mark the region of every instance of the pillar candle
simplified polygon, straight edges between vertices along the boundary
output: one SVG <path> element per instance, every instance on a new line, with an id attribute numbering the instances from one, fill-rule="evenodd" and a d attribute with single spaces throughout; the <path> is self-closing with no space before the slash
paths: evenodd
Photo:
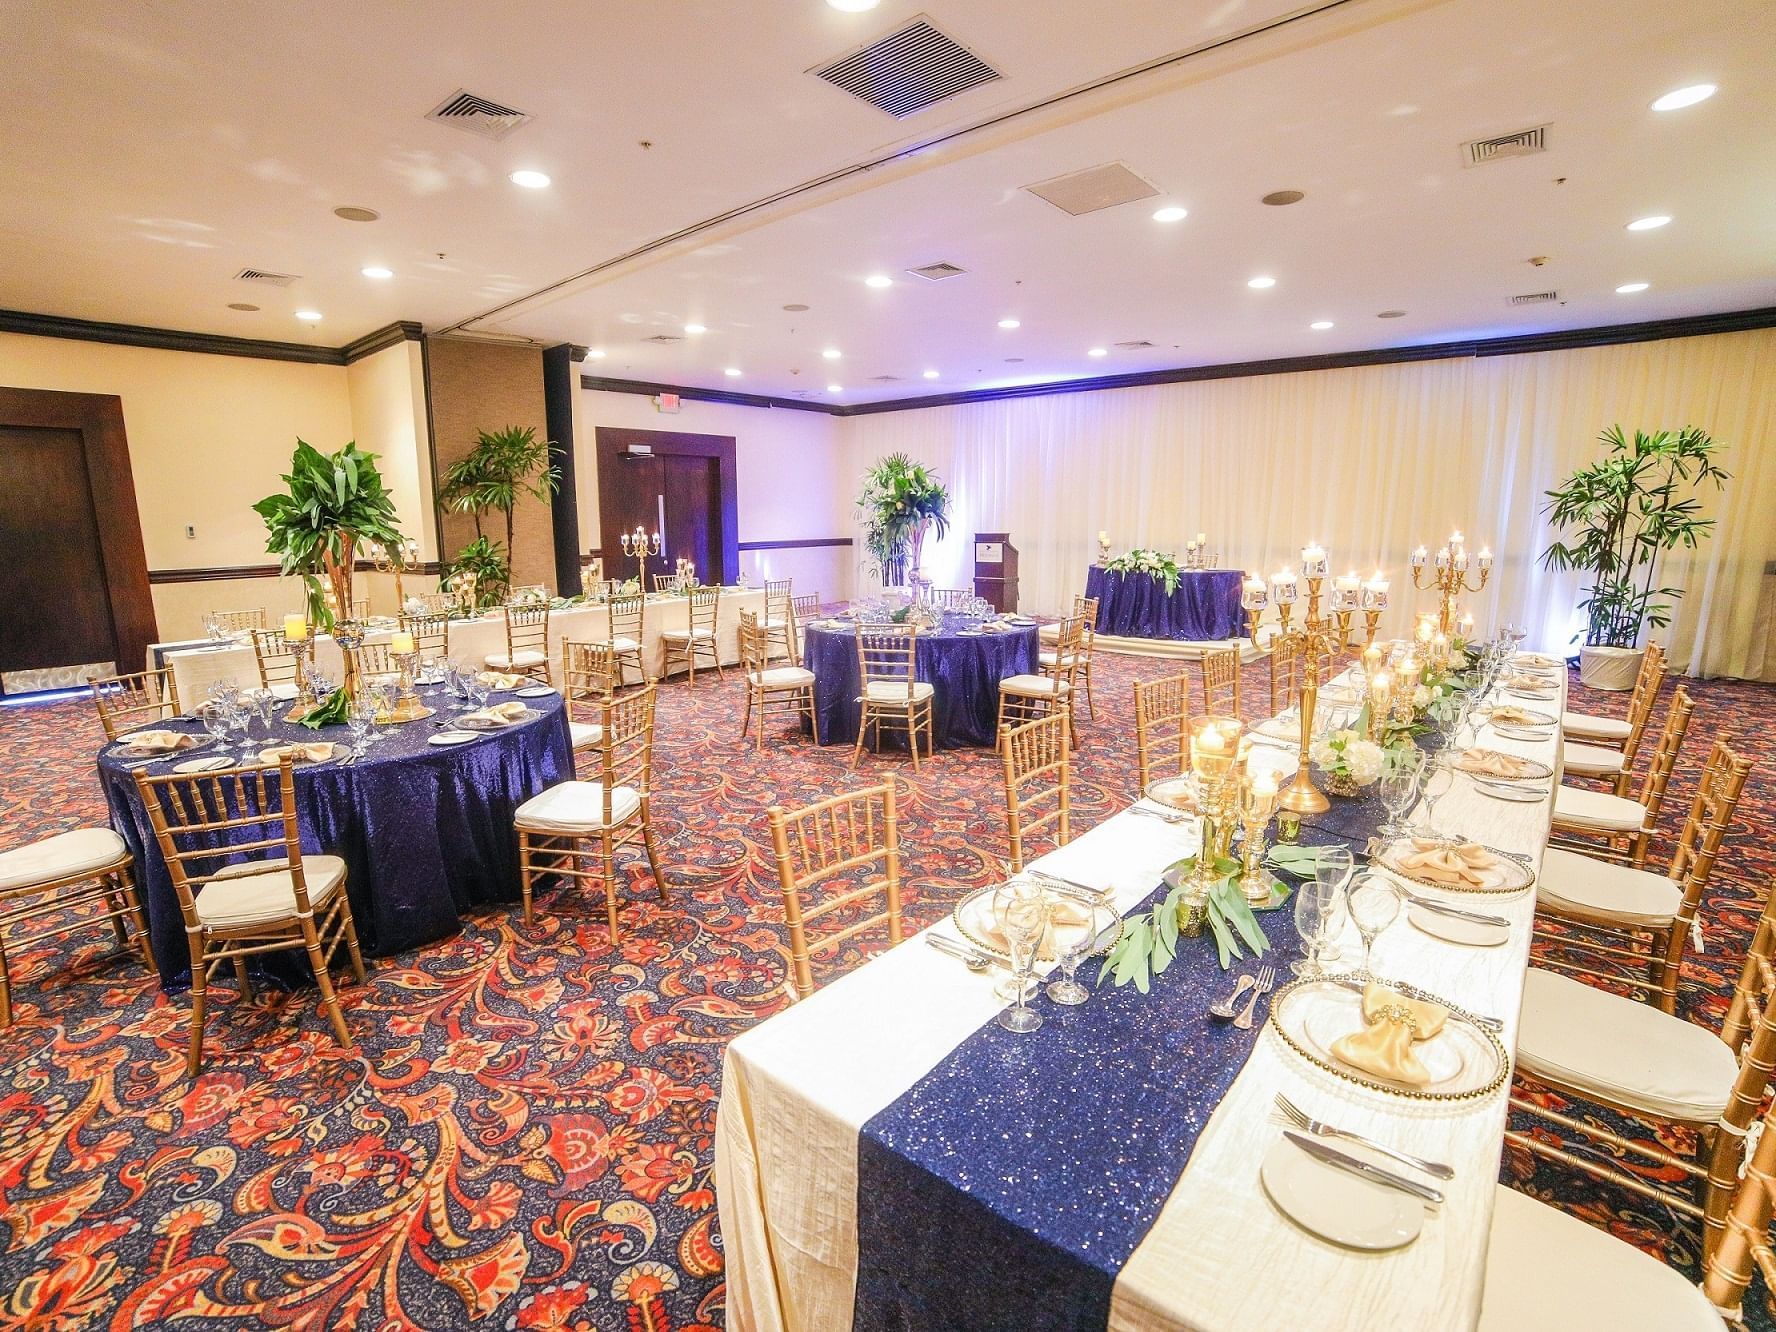
<path id="1" fill-rule="evenodd" d="M 300 614 L 287 614 L 284 618 L 284 635 L 286 640 L 292 642 L 299 642 L 305 640 L 308 636 L 308 627 L 305 617 Z"/>
<path id="2" fill-rule="evenodd" d="M 1243 581 L 1243 590 L 1242 603 L 1245 609 L 1261 611 L 1267 607 L 1269 598 L 1265 583 L 1257 573 L 1251 573 Z"/>
<path id="3" fill-rule="evenodd" d="M 413 636 L 410 632 L 397 632 L 391 636 L 389 647 L 391 655 L 411 655 L 415 650 L 415 644 Z"/>
<path id="4" fill-rule="evenodd" d="M 1483 547 L 1478 554 L 1477 559 L 1480 570 L 1485 571 L 1489 570 L 1493 562 L 1493 556 L 1489 547 Z"/>
<path id="5" fill-rule="evenodd" d="M 1271 579 L 1272 593 L 1275 600 L 1279 605 L 1293 604 L 1297 596 L 1297 583 L 1296 576 L 1288 570 L 1281 570 Z"/>
<path id="6" fill-rule="evenodd" d="M 1425 546 L 1419 545 L 1412 553 L 1410 557 L 1410 564 L 1412 568 L 1419 569 L 1424 567 L 1428 558 L 1428 553 Z"/>

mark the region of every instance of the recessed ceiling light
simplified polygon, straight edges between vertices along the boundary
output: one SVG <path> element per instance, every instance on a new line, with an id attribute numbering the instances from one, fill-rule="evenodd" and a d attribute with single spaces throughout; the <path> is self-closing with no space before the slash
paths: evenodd
<path id="1" fill-rule="evenodd" d="M 1301 201 L 1305 196 L 1303 192 L 1298 190 L 1281 190 L 1269 193 L 1261 197 L 1261 203 L 1271 206 L 1287 206 Z"/>
<path id="2" fill-rule="evenodd" d="M 393 277 L 393 272 L 389 268 L 378 266 L 368 266 L 361 270 L 362 276 L 377 280 L 385 280 Z"/>
<path id="3" fill-rule="evenodd" d="M 355 206 L 340 206 L 333 210 L 334 214 L 343 220 L 355 222 L 373 222 L 379 220 L 380 215 L 376 210 Z"/>
<path id="4" fill-rule="evenodd" d="M 1011 330 L 1019 328 L 1022 322 L 1015 318 L 1005 318 L 998 321 L 998 326 L 1000 329 Z"/>
<path id="5" fill-rule="evenodd" d="M 1012 364 L 1022 363 L 1026 358 L 1021 357 L 1008 357 L 1004 359 L 1005 363 Z"/>
<path id="6" fill-rule="evenodd" d="M 887 288 L 893 285 L 892 279 L 885 275 L 878 274 L 869 276 L 865 280 L 866 285 L 872 288 L 881 289 Z"/>
<path id="7" fill-rule="evenodd" d="M 525 169 L 512 172 L 509 177 L 510 181 L 514 184 L 526 189 L 543 189 L 549 187 L 552 179 L 546 174 L 540 171 Z"/>
<path id="8" fill-rule="evenodd" d="M 923 379 L 934 380 L 939 378 L 939 372 L 934 369 L 927 369 L 922 374 Z"/>
<path id="9" fill-rule="evenodd" d="M 810 308 L 807 304 L 801 303 L 784 304 L 781 308 L 786 312 L 797 313 L 806 311 Z"/>
<path id="10" fill-rule="evenodd" d="M 827 385 L 827 391 L 833 393 L 843 392 L 843 386 L 835 383 Z"/>
<path id="11" fill-rule="evenodd" d="M 1379 312 L 1376 317 L 1384 319 L 1391 319 L 1404 317 L 1407 313 L 1405 310 L 1392 309 Z"/>
<path id="12" fill-rule="evenodd" d="M 1276 286 L 1276 281 L 1275 277 L 1261 275 L 1249 279 L 1246 285 L 1253 289 L 1266 289 Z"/>
<path id="13" fill-rule="evenodd" d="M 823 358 L 829 360 L 836 360 L 841 357 L 841 353 L 839 349 L 833 348 L 826 348 L 821 353 Z"/>
<path id="14" fill-rule="evenodd" d="M 1310 323 L 1310 328 L 1317 331 L 1322 331 L 1330 329 L 1334 327 L 1333 321 L 1327 320 L 1321 320 Z"/>
<path id="15" fill-rule="evenodd" d="M 249 303 L 229 303 L 228 308 L 238 311 L 249 312 L 255 312 L 259 311 L 261 307 L 257 305 Z"/>
<path id="16" fill-rule="evenodd" d="M 596 360 L 605 358 L 606 353 L 603 349 L 597 348 L 592 348 L 587 351 L 587 358 Z"/>
<path id="17" fill-rule="evenodd" d="M 1088 356 L 1095 358 L 1099 358 L 1107 356 L 1108 352 L 1107 348 L 1101 347 L 1094 347 L 1088 350 Z"/>
<path id="18" fill-rule="evenodd" d="M 1633 231 L 1647 231 L 1662 227 L 1670 223 L 1673 218 L 1665 215 L 1654 215 L 1640 218 L 1626 225 L 1626 229 Z"/>
<path id="19" fill-rule="evenodd" d="M 827 0 L 828 6 L 840 12 L 851 13 L 860 13 L 869 11 L 877 6 L 880 0 Z"/>
<path id="20" fill-rule="evenodd" d="M 1616 294 L 1633 294 L 1647 290 L 1650 284 L 1646 282 L 1632 282 L 1615 287 Z"/>
<path id="21" fill-rule="evenodd" d="M 324 317 L 320 312 L 311 310 L 299 310 L 294 313 L 294 317 L 305 322 L 318 322 Z"/>
<path id="22" fill-rule="evenodd" d="M 742 373 L 741 369 L 734 367 L 729 367 L 724 369 L 724 375 L 728 377 L 739 377 Z"/>
<path id="23" fill-rule="evenodd" d="M 707 331 L 707 327 L 699 323 L 691 322 L 684 324 L 683 329 L 684 333 L 688 335 L 700 335 Z"/>
<path id="24" fill-rule="evenodd" d="M 1650 104 L 1654 111 L 1666 111 L 1685 108 L 1709 99 L 1717 90 L 1716 85 L 1707 83 L 1689 86 L 1672 91 L 1660 97 Z"/>
<path id="25" fill-rule="evenodd" d="M 1159 209 L 1152 214 L 1153 220 L 1166 223 L 1182 220 L 1188 216 L 1188 210 L 1180 206 L 1167 206 Z"/>

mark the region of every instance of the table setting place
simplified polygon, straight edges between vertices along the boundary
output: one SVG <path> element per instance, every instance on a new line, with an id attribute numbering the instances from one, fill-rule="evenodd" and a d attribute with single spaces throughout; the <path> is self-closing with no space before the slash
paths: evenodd
<path id="1" fill-rule="evenodd" d="M 1389 1325 L 1467 1326 L 1477 1309 L 1520 995 L 1557 738 L 1511 699 L 1516 671 L 1508 638 L 1414 665 L 1415 644 L 1382 645 L 1322 688 L 1335 698 L 1304 739 L 1299 718 L 1313 703 L 1247 729 L 1235 718 L 1192 718 L 1181 775 L 1155 781 L 1125 810 L 998 882 L 966 893 L 943 920 L 729 1044 L 715 1149 L 732 1299 L 744 1306 L 793 1288 L 797 1307 L 783 1326 L 885 1328 L 936 1318 L 977 1327 L 1001 1322 L 1007 1291 L 1043 1292 L 1020 1327 L 1289 1325 L 1311 1309 L 1349 1309 L 1353 1329 L 1385 1306 Z M 839 1241 L 813 1244 L 805 1199 L 839 1199 Z M 870 1033 L 892 1021 L 898 1038 L 836 1051 L 829 1032 Z M 1565 680 L 1553 675 L 1549 710 L 1559 712 Z M 1293 799 L 1320 779 L 1335 795 Z M 1534 797 L 1493 801 L 1492 784 Z M 1494 718 L 1527 734 L 1487 734 Z M 800 1178 L 782 1176 L 793 1151 Z"/>

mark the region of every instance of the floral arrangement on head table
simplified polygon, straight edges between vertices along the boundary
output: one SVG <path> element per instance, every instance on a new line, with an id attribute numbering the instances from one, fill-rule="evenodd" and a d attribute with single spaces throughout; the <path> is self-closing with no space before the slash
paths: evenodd
<path id="1" fill-rule="evenodd" d="M 1134 572 L 1145 573 L 1160 579 L 1168 595 L 1176 591 L 1180 574 L 1180 569 L 1174 556 L 1153 549 L 1136 548 L 1110 560 L 1105 567 L 1110 572 Z"/>

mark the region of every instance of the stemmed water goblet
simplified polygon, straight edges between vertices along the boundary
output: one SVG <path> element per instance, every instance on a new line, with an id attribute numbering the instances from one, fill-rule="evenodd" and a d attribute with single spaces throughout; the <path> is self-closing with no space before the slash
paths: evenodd
<path id="1" fill-rule="evenodd" d="M 1011 963 L 1010 992 L 1014 1005 L 998 1014 L 998 1023 L 1008 1030 L 1020 1033 L 1032 1032 L 1042 1025 L 1043 1017 L 1026 1003 L 1035 986 L 1033 974 L 1037 951 L 1049 921 L 1050 903 L 1041 886 L 1028 879 L 1014 878 L 1000 888 L 993 897 L 993 913 L 1007 941 Z"/>
<path id="2" fill-rule="evenodd" d="M 1405 813 L 1416 801 L 1429 759 L 1425 753 L 1415 747 L 1408 747 L 1405 752 L 1392 751 L 1384 763 L 1379 792 L 1388 816 L 1379 832 L 1389 839 L 1403 836 L 1407 830 L 1404 820 Z"/>
<path id="3" fill-rule="evenodd" d="M 360 697 L 353 700 L 348 714 L 347 721 L 353 738 L 349 760 L 353 762 L 362 757 L 368 748 L 370 734 L 374 726 L 377 705 L 371 697 Z"/>
<path id="4" fill-rule="evenodd" d="M 1449 755 L 1433 756 L 1423 779 L 1421 826 L 1426 836 L 1441 840 L 1435 824 L 1434 813 L 1438 801 L 1452 789 L 1455 781 L 1455 770 Z"/>
<path id="5" fill-rule="evenodd" d="M 1044 991 L 1054 1003 L 1071 1006 L 1085 1003 L 1091 993 L 1074 978 L 1077 969 L 1102 931 L 1109 928 L 1115 919 L 1111 908 L 1105 903 L 1079 903 L 1084 919 L 1061 919 L 1058 914 L 1050 921 L 1059 957 L 1060 979 L 1051 980 Z"/>
<path id="6" fill-rule="evenodd" d="M 475 710 L 484 709 L 491 692 L 490 685 L 471 669 L 463 674 L 462 680 L 465 692 Z"/>
<path id="7" fill-rule="evenodd" d="M 1305 979 L 1312 979 L 1326 974 L 1320 960 L 1325 946 L 1336 934 L 1343 922 L 1343 907 L 1338 887 L 1318 881 L 1305 882 L 1297 889 L 1294 900 L 1294 917 L 1298 933 L 1308 950 L 1306 958 L 1291 964 L 1293 973 Z"/>
<path id="8" fill-rule="evenodd" d="M 1340 845 L 1318 847 L 1314 869 L 1315 883 L 1331 891 L 1334 907 L 1342 912 L 1346 886 L 1354 870 L 1354 859 L 1349 847 Z M 1335 927 L 1320 949 L 1320 960 L 1337 961 L 1342 957 L 1342 951 L 1336 943 L 1337 931 Z"/>
<path id="9" fill-rule="evenodd" d="M 251 700 L 264 727 L 267 738 L 271 738 L 272 733 L 271 729 L 278 700 L 275 691 L 262 687 L 252 691 L 248 696 Z"/>
<path id="10" fill-rule="evenodd" d="M 1363 941 L 1362 975 L 1372 976 L 1371 963 L 1372 948 L 1377 937 L 1396 920 L 1401 906 L 1400 896 L 1395 886 L 1382 876 L 1369 874 L 1357 880 L 1348 893 L 1347 900 L 1349 914 Z"/>

